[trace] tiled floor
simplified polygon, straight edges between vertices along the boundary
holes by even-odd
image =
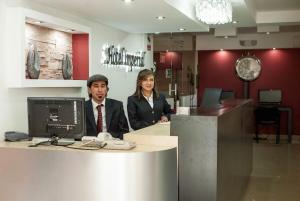
[[[253,169],[248,188],[242,201],[300,201],[300,144],[287,144],[287,142],[281,142],[281,144],[277,145],[272,142],[263,141],[258,144],[254,143]]]

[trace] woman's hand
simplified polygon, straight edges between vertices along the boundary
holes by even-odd
[[[166,116],[162,116],[159,122],[168,122],[168,118]]]

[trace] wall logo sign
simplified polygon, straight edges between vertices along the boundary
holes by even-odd
[[[117,47],[113,45],[105,45],[103,46],[102,55],[102,59],[101,63],[104,64],[111,66],[118,67],[126,67],[127,71],[132,71],[134,67],[135,68],[141,68],[145,66],[145,56],[146,52],[144,51],[138,51],[135,53],[130,53],[123,47]]]

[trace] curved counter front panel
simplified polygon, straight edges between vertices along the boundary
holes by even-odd
[[[94,201],[98,200],[109,201],[174,201],[178,200],[177,179],[177,169],[176,148],[142,152],[129,151],[117,152],[80,151],[64,149],[58,150],[36,149],[4,147],[0,147],[0,200],[7,201],[13,200],[32,201],[56,200],[63,201]]]

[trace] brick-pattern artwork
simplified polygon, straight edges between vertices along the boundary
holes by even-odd
[[[39,79],[50,79],[59,80],[64,79],[62,73],[62,64],[65,54],[68,53],[72,62],[72,34],[45,27],[40,26],[32,24],[26,23],[25,28],[25,38],[26,42],[25,51],[25,60],[26,60],[29,49],[31,45],[36,45],[40,58],[40,70]],[[26,69],[26,78],[30,80],[28,74]]]

